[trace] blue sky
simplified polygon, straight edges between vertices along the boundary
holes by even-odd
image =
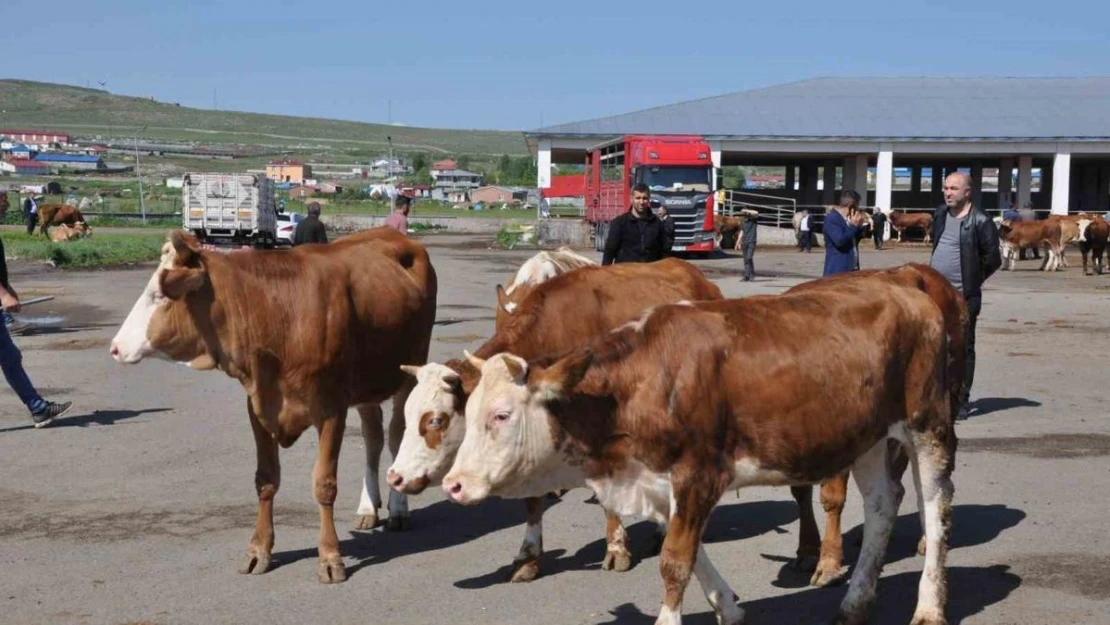
[[[941,75],[1074,76],[1110,73],[1110,2],[1017,1],[1003,3],[934,1],[915,4],[884,1],[709,2],[642,0],[634,2],[561,0],[557,2],[354,0],[281,1],[229,0],[0,0],[0,18],[4,22],[0,77],[95,86],[102,80],[112,93],[146,96],[211,109],[214,89],[218,108],[376,122],[391,121],[416,126],[518,130],[620,113],[685,100],[819,76],[902,76]]]

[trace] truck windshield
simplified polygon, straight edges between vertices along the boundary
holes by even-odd
[[[678,166],[646,166],[639,169],[639,181],[645,183],[652,191],[695,191],[708,192],[710,188],[710,169],[706,167]]]

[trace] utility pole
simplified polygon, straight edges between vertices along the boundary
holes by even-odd
[[[138,192],[139,206],[143,223],[145,224],[147,220],[143,195],[143,189],[140,169],[139,154],[137,140],[137,134],[145,130],[146,126],[138,130],[133,138],[134,139],[135,161],[135,167],[138,184]]]
[[[393,152],[391,136],[387,136],[387,141],[389,146],[388,165],[388,179],[392,180],[393,174]]]

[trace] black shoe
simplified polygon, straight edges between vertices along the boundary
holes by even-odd
[[[45,408],[38,412],[32,414],[32,418],[35,428],[40,428],[49,424],[55,419],[65,414],[72,406],[72,402],[61,402],[63,403],[48,402]]]

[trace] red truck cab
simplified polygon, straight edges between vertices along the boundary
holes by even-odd
[[[609,224],[616,217],[629,209],[632,185],[646,183],[651,193],[653,211],[663,206],[676,226],[673,252],[706,255],[714,250],[714,192],[718,182],[709,144],[699,136],[665,135],[629,135],[597,145],[588,150],[586,157],[585,188],[585,217],[595,227],[595,246],[598,251],[603,250]]]

